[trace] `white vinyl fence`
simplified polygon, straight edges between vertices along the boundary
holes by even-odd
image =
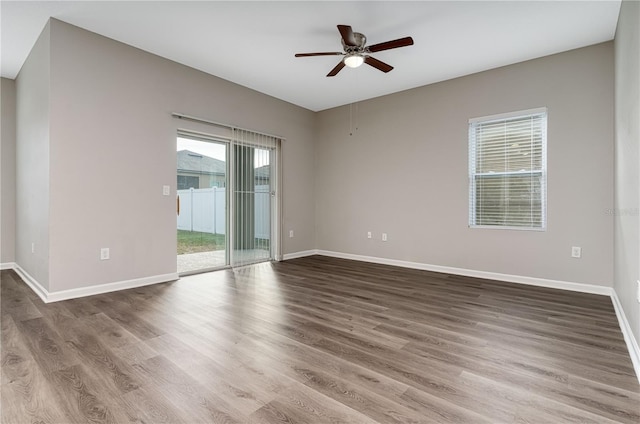
[[[177,217],[177,229],[182,230],[225,235],[226,231],[225,211],[226,207],[226,189],[213,187],[208,189],[192,189],[178,190],[177,193],[180,198],[180,213]],[[268,185],[255,187],[255,238],[270,239],[270,193]]]

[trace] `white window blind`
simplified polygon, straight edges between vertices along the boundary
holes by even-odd
[[[233,132],[232,156],[233,160],[233,213],[231,219],[234,230],[233,247],[231,253],[231,266],[238,266],[270,260],[274,255],[272,229],[275,207],[273,203],[275,196],[277,179],[275,169],[275,155],[279,139],[272,136],[235,128]]]
[[[547,114],[545,108],[469,120],[469,226],[474,227],[527,229],[544,230],[546,225],[546,129]]]

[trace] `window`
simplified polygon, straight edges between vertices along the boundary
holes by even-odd
[[[538,109],[482,118],[470,119],[469,124],[469,227],[524,229],[544,230],[546,226],[546,128],[547,117],[546,108]]]
[[[178,175],[177,178],[177,190],[181,190],[193,188],[200,188],[199,185],[199,177],[195,176],[190,176]]]

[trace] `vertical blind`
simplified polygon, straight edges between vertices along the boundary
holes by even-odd
[[[233,246],[231,246],[231,266],[237,266],[269,260],[272,258],[272,214],[273,208],[272,199],[276,189],[274,154],[278,141],[275,137],[240,129],[234,129],[232,148],[233,175],[232,214]]]
[[[546,224],[546,109],[538,109],[499,117],[481,118],[469,120],[469,224],[473,227],[492,227],[526,229],[544,229]]]

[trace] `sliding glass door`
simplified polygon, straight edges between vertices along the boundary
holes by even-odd
[[[276,200],[277,180],[277,139],[246,131],[234,129],[232,138],[228,140],[181,132],[177,139],[177,268],[179,274],[202,272],[227,266],[239,266],[274,259],[277,251],[278,209]]]

